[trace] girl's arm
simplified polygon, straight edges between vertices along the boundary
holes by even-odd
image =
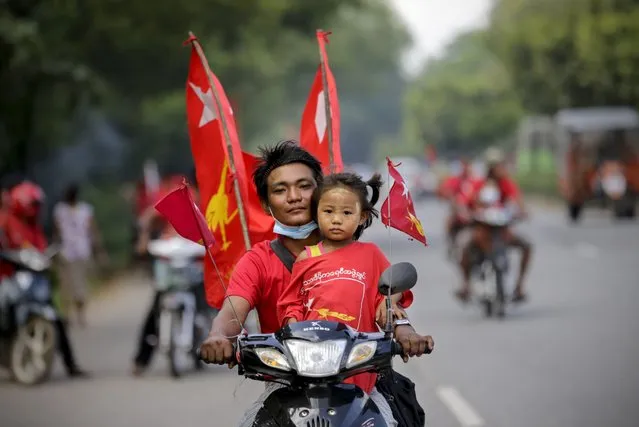
[[[303,281],[305,268],[301,267],[300,261],[306,258],[306,252],[302,251],[293,266],[290,282],[285,286],[277,305],[277,313],[280,325],[282,326],[302,320],[304,313],[303,299],[300,293]]]

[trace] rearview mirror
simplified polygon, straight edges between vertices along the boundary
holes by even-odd
[[[390,294],[398,294],[406,291],[414,287],[417,281],[417,272],[414,266],[408,262],[400,262],[402,263],[393,264],[384,271],[380,278],[378,286],[379,292],[384,295],[388,295],[390,289]]]

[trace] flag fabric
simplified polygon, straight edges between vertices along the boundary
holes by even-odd
[[[381,208],[381,213],[382,223],[388,227],[389,226],[403,232],[412,238],[421,242],[427,246],[427,240],[421,222],[416,216],[413,202],[406,183],[389,158],[387,156],[387,165],[389,173],[394,181],[389,193]]]
[[[323,66],[319,64],[302,117],[300,133],[300,145],[311,153],[321,162],[324,174],[343,171],[343,164],[340,145],[340,113],[337,89],[334,77],[330,69],[326,49],[329,32],[318,30],[316,34],[325,71],[328,90],[328,100],[330,108],[331,127],[333,143],[329,145],[328,130],[328,124],[325,105],[326,100],[323,83]],[[329,153],[332,152],[334,169],[331,170]]]
[[[155,209],[162,214],[165,218],[182,237],[203,245],[208,249],[212,249],[215,244],[215,239],[207,224],[204,216],[193,199],[185,181],[183,184],[164,197],[155,205]]]
[[[194,160],[201,204],[209,228],[217,241],[212,254],[221,274],[221,279],[227,284],[236,263],[247,249],[238,206],[234,183],[238,183],[240,198],[244,201],[244,212],[248,223],[249,243],[259,241],[252,238],[269,234],[265,231],[269,226],[269,218],[262,212],[257,212],[250,201],[257,197],[250,194],[255,190],[244,162],[245,154],[241,149],[232,108],[220,81],[211,71],[207,77],[206,57],[200,57],[195,46],[196,37],[192,36],[189,40],[192,49],[186,86],[186,98],[187,120],[192,154]],[[213,307],[220,308],[224,300],[225,292],[211,260],[206,258],[204,271],[207,302]],[[235,173],[231,173],[230,156],[232,156]],[[227,146],[226,134],[231,142],[230,151]],[[255,235],[251,237],[251,230],[259,230]],[[225,128],[220,117],[225,121]]]
[[[266,213],[259,199],[255,185],[252,179],[252,175],[258,163],[258,159],[250,153],[243,152],[243,157],[246,170],[248,175],[247,179],[248,193],[248,198],[245,204],[245,208],[247,212],[249,227],[249,234],[253,243],[255,243],[266,240],[271,240],[275,238],[275,234],[273,232],[274,220],[272,216]]]

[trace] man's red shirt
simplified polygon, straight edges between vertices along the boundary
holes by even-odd
[[[0,213],[0,225],[2,232],[3,238],[0,242],[3,246],[2,249],[18,249],[22,248],[33,247],[41,251],[45,250],[48,243],[42,227],[38,224],[30,224],[13,214],[5,211],[4,213]],[[13,274],[13,266],[5,262],[0,261],[0,278]]]

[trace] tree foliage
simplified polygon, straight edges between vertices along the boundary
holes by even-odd
[[[410,87],[406,96],[403,139],[414,146],[432,143],[442,148],[466,150],[496,143],[510,135],[523,114],[553,114],[561,108],[603,106],[639,106],[639,3],[630,0],[496,0],[487,29],[460,36],[449,46],[442,58],[430,61]]]
[[[521,114],[521,109],[512,88],[507,72],[490,52],[485,43],[485,34],[479,30],[458,36],[448,47],[444,56],[429,62],[422,73],[411,85],[405,100],[405,112],[404,139],[416,145],[433,144],[440,149],[467,152],[490,144],[513,131]]]
[[[344,123],[360,114],[359,105],[379,115],[370,99],[384,88],[384,80],[390,76],[399,80],[399,53],[409,39],[382,0],[363,1],[317,0],[300,2],[296,0],[194,0],[180,5],[164,0],[153,2],[104,2],[97,0],[6,0],[0,4],[0,120],[1,159],[0,174],[12,169],[26,169],[29,164],[71,138],[73,131],[89,109],[101,109],[131,142],[130,167],[137,168],[144,157],[161,157],[160,161],[183,163],[188,160],[188,138],[185,125],[184,89],[187,73],[189,49],[181,46],[191,29],[202,42],[212,68],[223,83],[236,110],[243,144],[248,145],[284,137],[282,130],[288,127],[297,128],[318,60],[314,31],[319,28],[335,31],[328,53],[345,103],[353,107],[343,109]],[[375,131],[375,125],[366,122],[369,134]],[[400,119],[397,112],[394,119],[396,128]],[[360,127],[364,120],[360,118],[355,127]]]
[[[561,108],[603,105],[622,105],[639,106],[639,3],[629,0],[498,0],[492,13],[489,35],[491,46],[507,68],[513,80],[515,89],[527,110],[539,113],[552,113]]]

